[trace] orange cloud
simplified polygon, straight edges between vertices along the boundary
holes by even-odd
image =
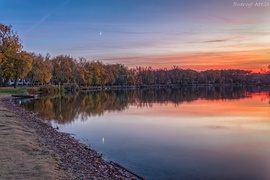
[[[210,43],[223,42],[229,41],[231,39],[216,39],[214,40],[213,40],[203,41],[207,43],[209,42]]]

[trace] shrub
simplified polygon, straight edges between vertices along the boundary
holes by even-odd
[[[71,92],[75,91],[78,91],[79,90],[79,86],[75,83],[64,83],[63,86],[64,84],[64,89],[67,91],[73,91]]]

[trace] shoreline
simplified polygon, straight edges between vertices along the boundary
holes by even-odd
[[[27,146],[28,144],[32,144],[37,148],[28,148],[25,158],[32,159],[31,155],[36,153],[35,158],[43,160],[41,163],[39,172],[37,168],[37,173],[44,170],[45,174],[39,174],[36,179],[44,178],[45,179],[141,179],[141,177],[137,176],[125,168],[117,166],[114,162],[108,162],[104,160],[101,154],[85,145],[66,133],[60,132],[53,128],[50,124],[45,122],[33,113],[18,106],[10,100],[12,97],[5,95],[0,95],[0,110],[1,116],[9,123],[11,118],[15,124],[21,124],[20,128],[21,130],[29,133],[27,134],[32,137],[29,139],[25,138],[25,134],[21,135],[20,139],[25,140],[21,142],[21,146]],[[4,170],[7,178],[12,178],[12,172],[16,170],[11,168],[6,169],[2,166],[0,169],[1,175]],[[20,170],[16,169],[21,177],[19,176],[15,178],[34,179],[33,176],[29,176],[20,172]],[[9,131],[5,134],[16,134],[18,130],[11,127],[8,127]],[[15,158],[9,160],[15,165],[19,163]],[[8,147],[5,147],[7,152],[14,151]],[[26,168],[29,163],[23,161],[22,162]],[[7,144],[11,144],[14,139],[9,139]],[[17,157],[20,157],[20,153],[14,152]],[[37,161],[34,161],[30,163],[34,166]],[[1,138],[4,139],[6,138],[1,133]],[[46,161],[43,165],[48,167],[42,167],[42,162]],[[3,155],[0,155],[0,159],[4,158]],[[4,127],[4,125],[0,124],[0,128]],[[43,157],[42,153],[47,156]]]

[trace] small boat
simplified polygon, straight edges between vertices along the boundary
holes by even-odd
[[[17,95],[12,95],[12,97],[17,98],[37,98],[37,95],[31,95],[19,94],[15,94]]]

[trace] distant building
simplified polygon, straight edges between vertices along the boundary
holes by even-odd
[[[17,81],[17,85],[32,85],[32,79],[30,78],[26,78],[24,79],[20,79]],[[7,82],[7,86],[13,86],[15,82],[15,80],[10,80]]]

